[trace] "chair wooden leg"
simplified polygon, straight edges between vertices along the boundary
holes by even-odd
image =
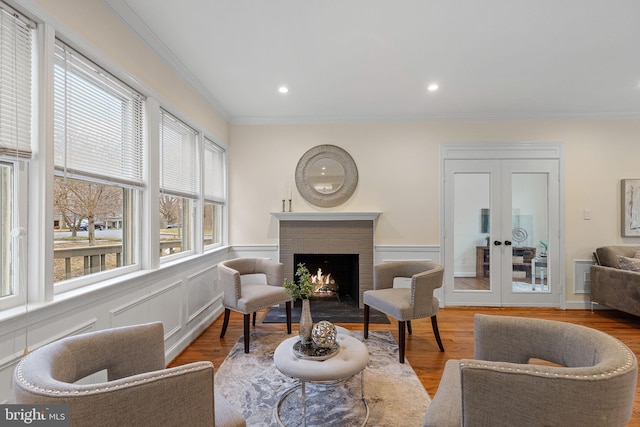
[[[399,345],[399,362],[404,364],[405,358],[405,321],[398,321],[398,325]]]
[[[253,324],[254,328],[256,324],[256,316],[257,312],[253,312],[252,326]]]
[[[368,339],[369,323],[369,316],[370,308],[369,306],[365,304],[364,307],[364,331],[363,335],[365,339]]]
[[[412,334],[412,328],[411,321],[409,320],[407,321],[406,322],[407,326],[407,330],[409,334]]]
[[[244,314],[244,353],[249,353],[250,331],[250,320],[251,315],[249,314]]]
[[[441,340],[437,324],[437,320],[435,315],[431,317],[431,320],[434,334],[441,352],[445,351]]]
[[[287,300],[286,305],[286,309],[287,329],[287,334],[291,334],[292,330],[292,313],[291,315],[292,302]]]
[[[225,336],[226,330],[228,326],[230,313],[230,309],[225,308],[223,324],[220,336],[220,338],[223,338]]]

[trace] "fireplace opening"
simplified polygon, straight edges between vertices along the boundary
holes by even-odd
[[[359,254],[294,254],[294,266],[293,271],[295,272],[299,263],[304,263],[312,276],[314,280],[314,294],[309,298],[315,301],[330,300],[337,300],[347,304],[358,306],[359,294]]]

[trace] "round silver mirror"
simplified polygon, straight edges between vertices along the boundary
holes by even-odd
[[[357,168],[353,159],[345,150],[333,145],[321,145],[312,148],[302,156],[296,168],[295,178],[297,189],[306,201],[319,207],[333,207],[341,204],[351,197],[357,185],[358,177]]]
[[[339,162],[329,158],[319,158],[310,165],[307,178],[311,186],[320,193],[325,194],[332,194],[338,191],[344,184],[345,174],[344,169]]]

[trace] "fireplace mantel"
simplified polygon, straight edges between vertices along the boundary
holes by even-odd
[[[369,220],[376,220],[381,214],[381,212],[271,212],[272,215],[281,221],[346,221]]]

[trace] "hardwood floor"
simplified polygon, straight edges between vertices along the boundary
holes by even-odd
[[[432,332],[430,319],[413,320],[413,335],[407,335],[406,357],[432,398],[436,393],[444,365],[448,359],[471,358],[473,354],[473,317],[475,313],[480,313],[550,319],[579,324],[597,329],[618,338],[628,346],[636,355],[640,355],[640,318],[612,310],[569,310],[526,308],[507,308],[449,307],[438,311],[438,326],[445,349],[444,353],[440,352]],[[219,338],[222,322],[221,316],[169,365],[174,366],[195,361],[206,360],[212,361],[215,367],[220,366],[228,353],[242,333],[242,315],[232,312],[228,329],[224,339]],[[259,323],[266,312],[262,311],[258,315],[255,330],[266,330],[285,331],[286,324],[265,324]],[[640,427],[640,390],[638,390],[634,401],[633,416],[629,426]],[[393,319],[391,325],[370,325],[370,330],[390,330],[397,341],[397,324]],[[362,324],[341,324],[347,328],[353,330],[363,330]],[[297,328],[294,324],[293,332],[297,334]]]

